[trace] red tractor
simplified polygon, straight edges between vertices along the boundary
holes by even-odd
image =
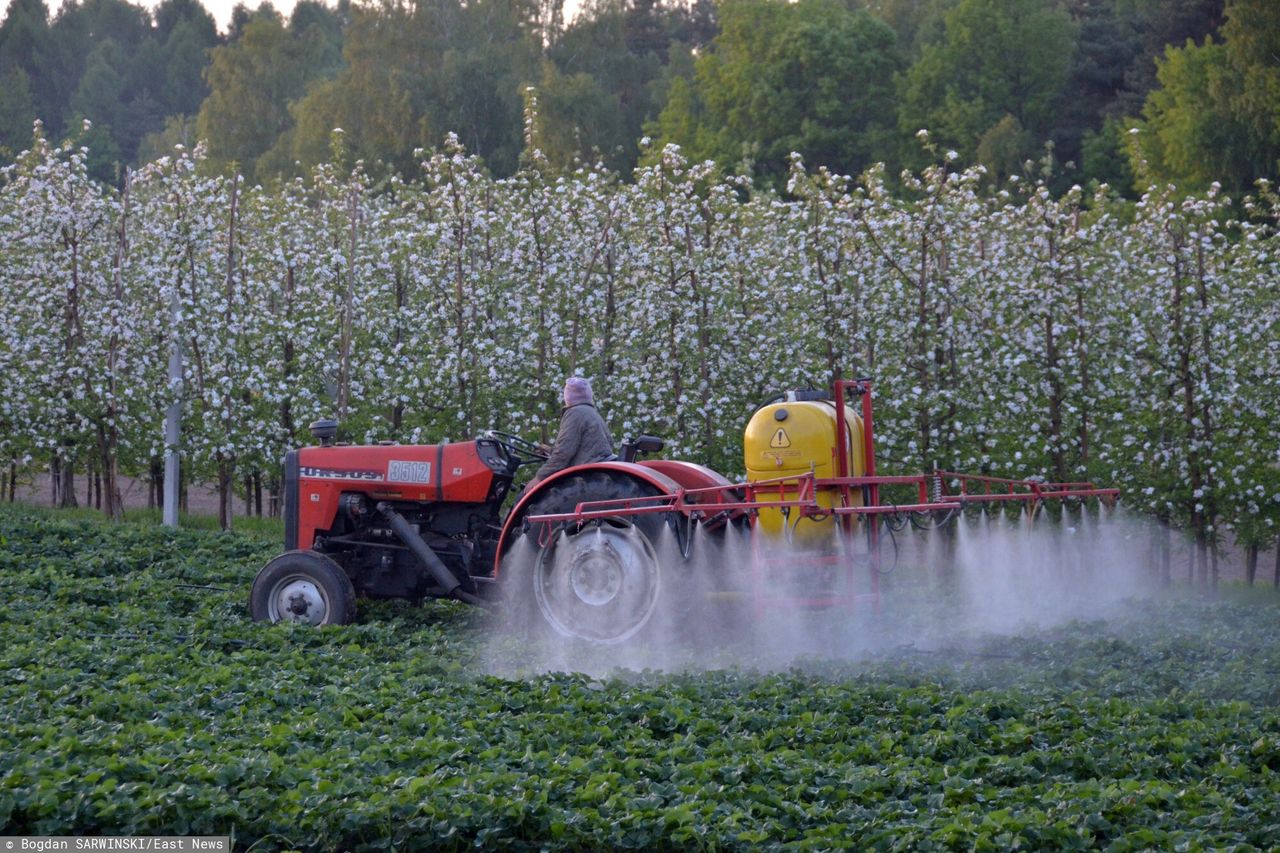
[[[1084,483],[1008,480],[940,472],[888,477],[876,475],[870,380],[836,380],[831,392],[790,392],[757,409],[747,428],[743,445],[749,480],[736,483],[697,463],[637,458],[661,450],[662,440],[647,435],[623,444],[620,459],[574,467],[557,473],[518,494],[508,512],[502,513],[519,470],[546,458],[538,446],[513,435],[492,430],[471,441],[430,445],[335,445],[337,423],[319,420],[311,428],[320,445],[289,452],[285,459],[285,551],[259,571],[249,601],[254,619],[336,625],[353,621],[357,598],[453,598],[473,605],[492,606],[501,585],[505,604],[559,634],[601,644],[624,642],[642,632],[665,600],[690,610],[691,543],[732,535],[750,544],[746,560],[721,561],[712,582],[697,584],[698,593],[727,590],[748,596],[758,614],[771,605],[819,608],[878,601],[881,516],[952,515],[968,503],[1096,498],[1113,503],[1118,492]],[[882,501],[882,490],[910,493],[903,503]],[[863,588],[854,583],[855,565],[870,567]],[[775,559],[782,543],[788,545],[785,560]]]

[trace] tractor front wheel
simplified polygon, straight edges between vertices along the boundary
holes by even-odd
[[[327,556],[313,551],[298,550],[287,552],[273,559],[259,571],[252,586],[250,598],[250,613],[256,621],[277,622],[286,621],[322,625],[339,625],[353,623],[355,616],[355,593],[351,581],[339,565]]]

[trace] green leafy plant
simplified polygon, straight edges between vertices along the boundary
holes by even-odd
[[[812,660],[780,674],[737,668],[686,673],[618,672],[607,678],[558,673],[496,678],[493,657],[516,653],[493,641],[493,618],[449,604],[373,603],[360,624],[332,630],[250,623],[244,601],[253,572],[276,548],[243,536],[99,522],[7,507],[0,518],[0,828],[7,834],[229,834],[253,849],[515,848],[595,849],[1074,848],[1274,847],[1280,840],[1280,658],[1273,644],[1280,603],[1269,594],[1135,601],[1122,623],[1084,622],[1015,638],[978,638],[932,653],[904,648],[854,660]]]

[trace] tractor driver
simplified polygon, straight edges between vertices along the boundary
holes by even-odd
[[[540,467],[530,482],[530,486],[557,472],[572,466],[614,458],[613,444],[608,428],[595,406],[591,386],[587,379],[571,375],[564,384],[563,395],[564,406],[555,443],[546,462]]]

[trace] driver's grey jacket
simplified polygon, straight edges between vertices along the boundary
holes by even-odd
[[[613,457],[614,451],[610,433],[602,417],[592,404],[584,403],[565,408],[562,414],[559,429],[553,450],[545,463],[539,468],[531,482],[537,482],[557,472],[572,466],[605,460]]]

